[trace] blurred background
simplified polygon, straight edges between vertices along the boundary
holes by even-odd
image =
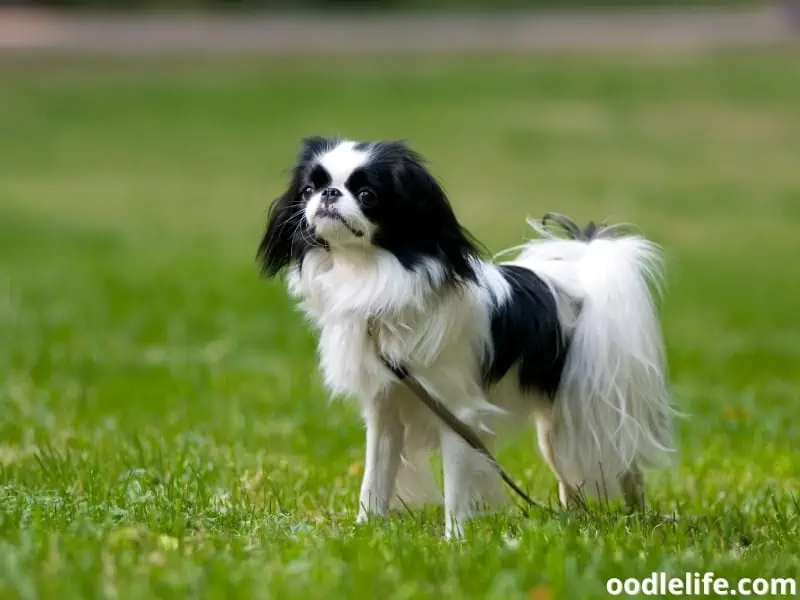
[[[379,4],[315,0],[0,0],[0,553],[0,596],[78,598],[185,597],[200,584],[211,597],[380,597],[388,589],[401,596],[522,597],[539,583],[570,599],[605,594],[605,578],[664,568],[755,574],[798,572],[797,491],[800,487],[797,410],[800,399],[800,276],[800,66],[797,1],[717,0],[396,0]],[[667,251],[668,286],[662,308],[677,407],[692,417],[679,422],[680,453],[674,469],[649,477],[651,498],[660,511],[710,515],[713,528],[658,527],[631,534],[628,525],[513,519],[483,523],[481,542],[452,553],[438,550],[439,516],[351,532],[363,456],[363,432],[354,403],[330,403],[317,374],[313,336],[279,283],[260,281],[254,259],[269,202],[281,192],[302,135],[335,134],[358,139],[403,138],[424,155],[448,192],[460,219],[492,252],[518,244],[530,234],[524,220],[555,210],[575,218],[633,222]],[[537,497],[553,497],[555,482],[528,439],[499,448],[501,462]],[[510,534],[524,536],[524,553],[497,552]]]
[[[714,6],[723,7],[756,5],[762,0],[652,0],[648,2],[644,0],[499,0],[492,2],[485,0],[467,0],[463,2],[452,0],[394,0],[372,3],[349,0],[308,0],[291,2],[286,0],[127,0],[13,0],[9,4],[35,4],[70,7],[141,8],[185,9],[190,8],[234,8],[269,9],[274,8],[297,9],[366,9],[370,8],[378,10],[439,9],[457,9],[474,8],[484,10],[523,9],[553,9],[574,8],[579,9],[641,7],[649,8],[668,7],[679,7],[688,8],[706,6]]]
[[[786,39],[800,24],[800,3],[796,0],[397,0],[382,2],[325,0],[1,0],[0,47],[19,49],[81,50],[94,52],[235,51],[338,51],[397,52],[521,50],[560,48],[723,45],[775,43]]]

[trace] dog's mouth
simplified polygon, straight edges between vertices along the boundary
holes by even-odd
[[[332,210],[319,210],[316,214],[317,218],[327,218],[339,222],[353,235],[358,238],[364,237],[364,232],[358,229],[349,223],[339,212]]]

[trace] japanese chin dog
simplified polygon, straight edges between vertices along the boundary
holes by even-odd
[[[643,505],[643,467],[663,465],[672,451],[671,406],[667,388],[665,356],[655,300],[660,281],[659,247],[642,237],[592,225],[583,230],[566,221],[566,237],[540,225],[532,240],[510,251],[514,259],[499,263],[485,259],[471,235],[459,224],[443,189],[417,154],[402,142],[360,142],[315,137],[304,140],[286,191],[272,203],[258,257],[264,276],[272,277],[286,271],[289,289],[319,333],[319,358],[326,385],[333,394],[358,398],[366,427],[366,457],[359,501],[359,523],[402,504],[442,501],[430,468],[429,453],[438,448],[442,454],[446,537],[460,537],[470,516],[499,507],[507,498],[494,468],[402,384],[383,360],[409,371],[425,390],[489,442],[525,421],[535,426],[539,449],[558,481],[560,502],[568,506],[584,494],[609,498],[620,495],[631,508]]]

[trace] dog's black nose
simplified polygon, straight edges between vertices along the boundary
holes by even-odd
[[[339,197],[341,197],[342,193],[339,189],[332,187],[328,187],[322,191],[321,197],[321,201],[323,205],[330,205],[336,202]]]

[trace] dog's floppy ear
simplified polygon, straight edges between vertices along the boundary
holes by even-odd
[[[266,230],[258,248],[257,257],[260,263],[261,271],[264,276],[273,277],[289,264],[292,257],[293,232],[298,225],[296,217],[292,219],[293,209],[296,213],[298,208],[294,206],[295,191],[291,185],[285,193],[273,201],[268,213]]]
[[[308,247],[315,244],[313,234],[307,230],[303,212],[304,208],[301,193],[304,175],[310,162],[335,142],[322,137],[307,137],[302,140],[301,147],[295,166],[292,171],[291,180],[287,189],[283,194],[274,200],[268,212],[266,230],[258,249],[257,256],[263,276],[274,277],[293,260],[300,260]]]
[[[406,246],[412,241],[418,251],[434,256],[457,275],[468,277],[472,275],[472,257],[480,254],[479,245],[467,230],[458,222],[444,189],[427,167],[422,156],[414,151],[404,142],[392,142],[387,145],[394,158],[393,163],[394,188],[402,203],[403,209],[397,217],[396,222],[404,220],[399,230]],[[409,232],[413,232],[413,240],[409,239]]]

